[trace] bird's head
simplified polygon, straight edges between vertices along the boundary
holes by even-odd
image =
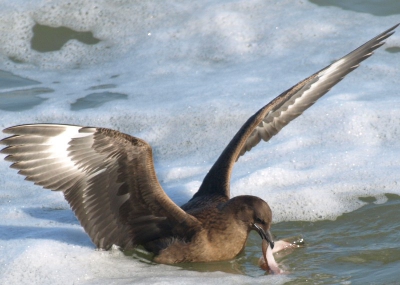
[[[272,221],[272,212],[269,206],[265,201],[260,198],[254,196],[244,195],[242,196],[238,196],[229,200],[233,205],[234,211],[237,219],[244,223],[247,227],[249,233],[252,230],[256,230],[262,239],[268,242],[272,249],[274,246],[273,238],[270,229]]]

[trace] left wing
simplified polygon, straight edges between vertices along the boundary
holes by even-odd
[[[158,182],[154,168],[151,148],[145,141],[110,129],[52,124],[17,125],[6,129],[3,132],[14,135],[0,141],[6,147],[0,152],[7,155],[6,160],[14,163],[10,166],[16,169],[30,181],[45,188],[62,192],[83,227],[97,247],[107,249],[114,244],[126,249],[166,236],[177,236],[184,238],[202,225],[197,219],[184,211],[167,196]]]

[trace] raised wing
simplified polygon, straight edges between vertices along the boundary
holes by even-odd
[[[211,169],[205,178],[198,192],[193,196],[192,200],[201,197],[209,195],[220,195],[230,197],[230,177],[234,163],[238,158],[258,144],[262,140],[267,141],[273,136],[277,134],[281,129],[311,106],[349,73],[358,67],[361,62],[373,54],[373,51],[383,45],[383,41],[394,33],[393,30],[400,24],[398,24],[377,36],[347,55],[295,85],[277,97],[247,120],[225,149]]]
[[[0,151],[8,155],[5,159],[14,163],[10,166],[16,169],[30,181],[47,189],[63,191],[64,195],[83,227],[97,247],[107,249],[113,244],[127,248],[159,238],[167,233],[185,237],[190,228],[199,226],[199,222],[176,205],[165,193],[158,182],[154,168],[151,147],[144,141],[113,130],[69,125],[36,124],[15,126],[4,130],[3,132],[14,135],[2,140],[1,143],[8,146]]]

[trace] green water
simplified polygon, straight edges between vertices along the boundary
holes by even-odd
[[[308,0],[312,3],[316,4],[320,6],[333,6],[341,8],[345,10],[348,10],[356,12],[365,13],[371,14],[377,16],[381,16],[400,15],[400,0],[367,0],[369,1],[361,0]]]
[[[125,99],[125,100],[129,97],[125,94],[117,93],[106,91],[104,92],[92,93],[87,95],[84,97],[79,99],[75,102],[71,104],[71,110],[74,111],[84,110],[99,107],[106,103],[117,100],[121,100]]]
[[[375,204],[373,199],[366,199],[368,204],[356,211],[342,215],[334,221],[321,221],[313,223],[305,222],[289,222],[277,224],[274,228],[279,235],[286,236],[295,233],[301,233],[308,244],[306,248],[300,249],[280,261],[288,267],[294,279],[292,284],[300,284],[310,282],[320,284],[328,284],[349,281],[356,284],[386,284],[396,282],[400,276],[398,269],[400,265],[400,250],[398,246],[400,239],[400,222],[398,218],[400,214],[400,197],[396,195],[387,195],[388,201],[382,204]]]
[[[37,24],[32,28],[33,36],[31,40],[31,49],[41,52],[48,52],[60,50],[64,44],[73,39],[77,40],[83,43],[91,45],[96,44],[101,41],[93,36],[92,32],[88,31],[84,32],[79,32],[66,27],[52,27],[44,25]]]

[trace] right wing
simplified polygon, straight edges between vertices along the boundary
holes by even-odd
[[[380,34],[347,55],[321,70],[300,82],[277,97],[248,119],[246,123],[239,130],[207,174],[198,192],[194,195],[192,199],[209,196],[208,195],[230,197],[230,177],[234,164],[242,154],[250,150],[262,140],[267,141],[281,130],[286,125],[301,114],[340,81],[349,73],[358,67],[361,62],[373,54],[373,51],[383,45],[383,41],[394,33],[393,31],[399,24],[393,27]]]

